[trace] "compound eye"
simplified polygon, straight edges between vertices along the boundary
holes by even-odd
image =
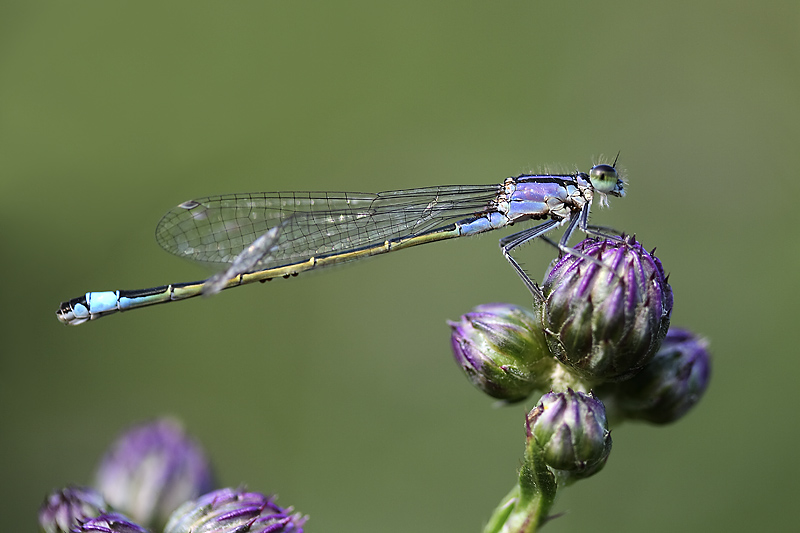
[[[608,193],[615,189],[618,179],[618,175],[617,171],[613,166],[606,164],[600,164],[592,167],[589,173],[589,178],[593,187],[597,192],[604,193]]]

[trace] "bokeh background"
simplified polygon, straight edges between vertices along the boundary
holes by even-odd
[[[672,321],[709,337],[715,357],[711,387],[702,403],[681,422],[660,428],[630,423],[614,429],[614,451],[603,473],[563,491],[547,531],[774,531],[787,529],[798,494],[797,336],[800,109],[800,4],[789,2],[680,2],[276,1],[231,2],[0,2],[0,232],[2,305],[0,309],[0,513],[6,531],[35,531],[36,510],[46,492],[69,482],[87,483],[105,447],[126,426],[163,413],[180,417],[211,454],[222,483],[280,494],[279,502],[311,515],[307,530],[337,532],[478,531],[512,483],[523,451],[525,405],[500,408],[469,385],[451,359],[447,321],[486,301],[531,302],[496,246],[502,233],[429,245],[325,272],[116,316],[70,329],[56,322],[58,303],[91,290],[132,289],[203,278],[208,272],[163,252],[153,240],[154,227],[164,211],[189,198],[218,193],[291,189],[375,191],[431,185],[493,183],[525,171],[587,169],[598,157],[617,154],[629,180],[629,195],[594,213],[593,222],[633,232],[662,259],[677,297]],[[540,278],[554,250],[536,242],[516,254],[534,276]]]

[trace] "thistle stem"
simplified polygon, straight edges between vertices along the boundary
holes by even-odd
[[[555,500],[557,489],[556,477],[545,464],[541,450],[534,444],[533,439],[529,439],[525,455],[525,460],[519,474],[519,482],[506,496],[494,511],[482,533],[534,533],[547,521],[549,511]]]

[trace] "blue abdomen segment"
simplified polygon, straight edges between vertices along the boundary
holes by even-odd
[[[117,310],[117,302],[118,296],[116,291],[87,293],[83,296],[62,303],[57,313],[57,317],[62,323],[74,325],[83,323],[97,316],[101,316],[97,310],[103,308],[106,314]]]
[[[120,291],[103,291],[101,292],[90,292],[81,297],[76,298],[62,303],[57,314],[60,321],[70,324],[79,324],[96,317],[120,310],[119,304],[120,300],[119,295]]]
[[[459,222],[458,225],[460,232],[459,234],[463,236],[474,235],[483,232],[502,227],[508,224],[508,220],[506,216],[497,212],[492,212],[474,219],[469,219]]]
[[[90,292],[85,295],[85,299],[89,312],[93,314],[106,312],[112,310],[118,310],[119,295],[119,291],[103,291],[101,292]]]
[[[67,324],[75,325],[104,316],[108,314],[162,302],[171,299],[172,293],[178,285],[167,285],[141,290],[129,290],[90,292],[81,297],[70,300],[62,303],[57,314],[60,321]],[[183,284],[194,288],[196,284]]]

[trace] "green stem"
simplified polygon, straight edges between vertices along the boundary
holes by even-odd
[[[499,533],[514,509],[514,507],[519,499],[519,485],[515,485],[513,489],[512,489],[495,509],[487,524],[484,528],[483,533]]]
[[[554,475],[545,464],[541,452],[533,443],[534,438],[529,440],[525,455],[525,461],[519,473],[519,482],[507,495],[493,513],[482,533],[535,533],[547,520],[549,511],[555,500],[557,489],[557,483]]]

